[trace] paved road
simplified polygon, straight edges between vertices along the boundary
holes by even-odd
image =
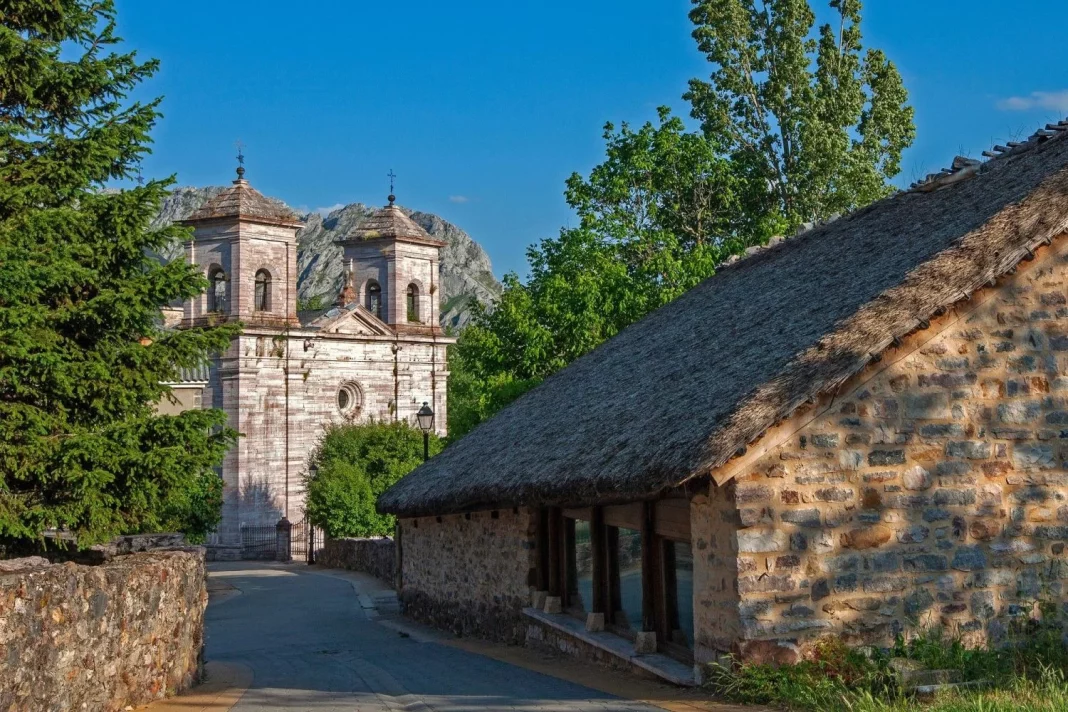
[[[243,565],[236,570],[214,571],[213,577],[237,587],[242,594],[211,602],[207,610],[207,660],[242,663],[253,669],[254,681],[233,712],[273,712],[277,710],[388,712],[457,712],[499,710],[582,712],[652,712],[653,707],[616,698],[594,690],[434,642],[419,642],[371,619],[363,612],[350,582],[302,570],[299,566],[276,568]]]

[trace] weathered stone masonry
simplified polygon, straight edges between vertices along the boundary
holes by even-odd
[[[203,548],[127,554],[99,566],[50,565],[40,560],[40,565],[0,575],[0,708],[8,712],[33,712],[79,710],[109,712],[146,703],[189,686],[198,675],[203,637],[203,614],[207,602]],[[8,570],[17,562],[6,562]]]
[[[402,520],[403,580],[400,597],[406,613],[416,618],[463,635],[473,635],[516,644],[524,642],[527,626],[521,615],[522,608],[531,604],[531,579],[536,563],[536,518],[525,508]]]
[[[906,627],[940,625],[971,643],[1003,640],[1012,621],[1034,614],[1039,601],[1053,602],[1067,615],[1065,547],[1068,527],[1068,259],[1055,254],[1029,266],[999,288],[983,290],[984,304],[965,303],[915,338],[927,343],[832,403],[826,412],[755,463],[732,487],[740,528],[737,534],[737,577],[742,639],[804,641],[823,634],[840,634],[855,643],[885,644]],[[698,610],[712,610],[721,603],[711,587],[694,587]]]
[[[322,548],[316,554],[316,563],[324,567],[346,569],[368,573],[392,586],[396,583],[396,561],[397,551],[394,541],[390,538],[340,538],[336,539],[327,537]]]

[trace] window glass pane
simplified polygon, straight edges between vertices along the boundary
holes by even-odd
[[[693,612],[693,557],[690,543],[676,542],[671,542],[674,552],[674,579],[676,590],[677,613],[676,626],[671,632],[671,638],[674,643],[691,647],[694,627]]]
[[[587,612],[591,610],[592,602],[592,581],[593,563],[590,532],[590,522],[581,520],[575,520],[575,585],[572,590],[573,599],[571,603],[571,608],[578,611]]]
[[[612,613],[613,625],[632,631],[640,631],[642,627],[642,572],[641,533],[636,530],[619,528],[617,550],[619,578],[619,599],[616,603],[617,609]]]

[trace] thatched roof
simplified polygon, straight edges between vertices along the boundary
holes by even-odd
[[[752,255],[728,267],[553,376],[389,489],[378,501],[382,511],[411,516],[537,504],[578,506],[641,499],[710,473],[817,394],[835,389],[900,337],[923,327],[931,316],[1010,270],[1030,249],[1062,232],[1068,220],[1068,134],[1057,126],[987,163],[937,175],[907,191]]]
[[[444,247],[447,243],[433,237],[401,211],[394,203],[394,196],[390,195],[388,204],[358,222],[352,230],[337,242],[341,244],[349,244],[372,240],[393,240],[440,247]]]
[[[304,225],[299,218],[287,207],[279,201],[267,198],[250,186],[243,176],[243,170],[232,185],[206,202],[181,223],[191,225],[201,222],[220,219],[239,218],[246,221],[300,228]]]

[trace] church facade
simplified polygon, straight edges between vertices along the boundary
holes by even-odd
[[[239,168],[237,181],[182,222],[194,230],[185,247],[187,260],[203,272],[210,284],[207,293],[184,303],[180,329],[237,321],[244,326],[225,353],[217,355],[199,384],[201,406],[222,409],[241,436],[223,462],[224,499],[222,521],[209,545],[209,556],[219,560],[243,558],[243,542],[251,528],[273,526],[284,517],[295,524],[303,519],[303,479],[311,452],[330,423],[398,420],[415,424],[415,414],[425,402],[435,411],[435,431],[444,435],[446,419],[447,346],[455,341],[445,336],[439,325],[439,253],[445,243],[433,238],[403,214],[390,195],[389,204],[370,216],[342,240],[346,279],[335,306],[325,311],[297,312],[296,234],[303,225],[292,212],[251,188]]]

